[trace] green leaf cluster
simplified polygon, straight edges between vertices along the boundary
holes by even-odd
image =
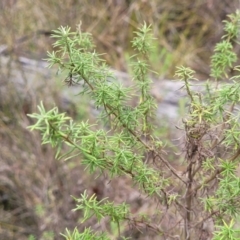
[[[194,239],[193,228],[197,232],[202,219],[208,220],[213,218],[216,222],[216,230],[214,239],[237,239],[238,230],[233,229],[240,210],[240,181],[236,174],[239,163],[240,149],[240,132],[238,107],[240,100],[238,75],[228,78],[232,70],[239,71],[240,66],[233,66],[237,61],[237,56],[234,50],[239,33],[240,14],[237,10],[236,14],[229,15],[229,20],[224,22],[225,34],[221,42],[216,45],[211,61],[211,78],[206,83],[203,91],[196,90],[194,71],[184,66],[178,67],[176,71],[176,77],[181,80],[188,99],[187,105],[188,113],[182,122],[185,139],[184,154],[178,154],[184,169],[180,173],[166,157],[169,150],[163,150],[163,141],[156,136],[154,121],[157,106],[150,92],[151,85],[149,59],[150,54],[153,49],[151,27],[144,23],[138,30],[132,42],[132,46],[137,53],[131,57],[131,65],[133,76],[133,86],[125,87],[114,75],[95,51],[91,35],[87,33],[81,33],[80,25],[75,33],[68,27],[61,27],[55,31],[52,37],[56,39],[54,46],[57,50],[48,54],[48,61],[50,67],[56,64],[60,70],[68,71],[68,76],[64,81],[69,85],[81,85],[80,94],[88,95],[94,102],[96,108],[99,112],[98,120],[95,125],[90,125],[88,121],[77,123],[63,113],[59,113],[57,106],[47,112],[42,101],[38,107],[39,113],[30,114],[29,116],[36,119],[36,123],[28,128],[41,131],[43,144],[50,144],[57,149],[56,158],[67,160],[77,156],[90,172],[104,173],[111,177],[126,175],[132,179],[133,183],[150,197],[154,197],[164,211],[177,213],[183,219],[174,225],[179,229],[174,233],[184,232],[184,239]],[[167,234],[158,224],[151,223],[150,218],[133,217],[128,205],[124,203],[117,205],[105,199],[99,201],[95,195],[89,197],[86,191],[79,198],[75,198],[77,205],[75,209],[83,212],[82,223],[95,216],[99,222],[106,217],[118,225],[118,235],[121,235],[120,223],[126,221],[135,223],[136,228],[140,224],[152,229],[160,235],[171,236],[170,232],[176,230],[172,226]],[[109,239],[107,233],[96,233],[87,227],[81,234],[76,228],[73,232],[66,230],[65,239]],[[221,84],[217,81],[227,78],[229,82]]]

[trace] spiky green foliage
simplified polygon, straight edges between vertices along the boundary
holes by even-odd
[[[42,102],[39,108],[39,113],[28,115],[38,121],[30,129],[37,129],[42,133],[43,143],[49,143],[58,148],[56,157],[67,159],[77,156],[81,156],[81,161],[91,172],[107,173],[109,177],[125,175],[131,177],[133,182],[150,197],[155,198],[158,203],[159,215],[144,218],[140,216],[133,216],[125,203],[117,205],[104,199],[100,201],[96,196],[89,196],[85,193],[79,198],[75,198],[77,205],[76,210],[83,210],[83,222],[93,215],[100,221],[107,217],[118,225],[118,235],[121,236],[121,223],[127,221],[135,224],[137,229],[140,224],[150,229],[154,230],[159,238],[163,237],[187,239],[195,239],[202,234],[211,235],[215,230],[214,226],[207,230],[206,221],[217,222],[216,226],[215,239],[222,239],[227,236],[231,238],[237,234],[231,230],[240,210],[239,199],[239,177],[236,175],[240,152],[239,131],[239,113],[234,111],[239,103],[239,85],[235,79],[239,79],[238,74],[231,80],[231,84],[223,84],[207,83],[204,92],[194,90],[194,71],[185,67],[179,67],[176,72],[176,76],[181,80],[188,97],[188,114],[183,120],[183,126],[185,137],[185,154],[180,157],[185,160],[182,164],[176,161],[184,170],[180,171],[165,157],[161,141],[155,134],[153,122],[156,105],[150,91],[151,81],[148,74],[150,70],[148,64],[149,54],[151,50],[151,28],[145,24],[137,32],[132,44],[137,53],[132,58],[134,90],[138,93],[137,103],[133,106],[129,104],[129,100],[133,99],[132,88],[127,88],[121,85],[113,75],[99,55],[94,50],[94,45],[89,34],[85,34],[80,31],[71,32],[69,27],[62,27],[55,31],[53,36],[56,40],[54,45],[58,50],[49,54],[49,60],[50,66],[57,64],[60,69],[68,71],[67,83],[71,85],[82,83],[81,94],[88,94],[94,102],[97,109],[101,110],[97,124],[93,126],[86,122],[74,123],[72,119],[59,112],[57,108],[46,111]],[[236,61],[236,55],[233,51],[232,43],[238,35],[238,25],[240,17],[239,12],[229,16],[230,21],[225,21],[225,28],[226,34],[223,41],[216,46],[211,65],[212,71],[211,75],[216,81],[226,77],[229,69]],[[72,232],[67,231],[66,239],[109,239],[106,232],[102,235],[87,229],[81,234],[76,229]],[[171,218],[172,211],[177,219],[172,224],[164,228],[160,223],[165,215]],[[154,219],[159,217],[159,224],[154,224]],[[68,152],[62,152],[63,148],[67,148]]]

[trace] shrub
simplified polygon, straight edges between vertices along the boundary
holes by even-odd
[[[145,229],[155,232],[157,239],[206,239],[212,237],[217,240],[224,239],[240,239],[240,233],[237,229],[238,219],[240,188],[240,179],[237,174],[240,152],[240,131],[238,105],[240,99],[238,77],[239,66],[235,66],[237,59],[234,48],[238,38],[239,30],[240,12],[235,14],[229,15],[229,20],[224,22],[225,33],[221,42],[217,44],[211,60],[211,74],[203,92],[193,90],[192,85],[195,84],[194,71],[186,67],[177,68],[176,77],[181,80],[188,97],[188,113],[182,121],[181,129],[184,136],[184,147],[173,163],[168,157],[164,139],[159,139],[154,122],[157,105],[149,92],[151,85],[149,74],[150,70],[148,62],[152,49],[151,27],[146,24],[139,28],[131,44],[137,53],[132,58],[133,88],[125,87],[117,80],[101,58],[94,50],[94,46],[90,34],[81,32],[79,27],[75,33],[67,27],[62,27],[54,31],[53,36],[56,40],[54,47],[58,50],[48,54],[50,67],[57,64],[60,70],[68,70],[68,76],[65,82],[70,85],[82,84],[81,94],[89,95],[99,112],[98,120],[95,125],[90,125],[88,121],[76,123],[64,113],[59,113],[57,106],[47,112],[42,102],[38,107],[39,113],[29,114],[38,121],[28,128],[41,131],[43,144],[50,144],[57,149],[55,158],[68,160],[79,155],[82,163],[92,173],[107,174],[110,178],[126,175],[130,177],[134,185],[157,202],[158,207],[154,215],[145,216],[131,213],[131,207],[124,202],[117,205],[106,199],[99,200],[95,195],[89,196],[85,191],[80,198],[74,197],[77,205],[75,210],[83,211],[83,222],[95,215],[99,222],[104,218],[109,217],[109,221],[116,224],[118,238],[127,239],[123,234],[121,226],[126,222],[132,227],[138,230]],[[77,228],[73,231],[67,230],[63,236],[67,239],[111,239],[107,231],[101,232],[87,227],[81,234]],[[138,100],[136,104],[130,104],[131,100],[136,97],[134,92],[138,93]],[[230,71],[237,72],[232,78],[227,77]]]

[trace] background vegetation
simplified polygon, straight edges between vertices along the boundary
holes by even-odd
[[[21,56],[37,59],[45,58],[47,50],[51,51],[53,41],[49,37],[52,29],[67,25],[75,29],[76,25],[80,23],[83,30],[92,33],[98,52],[108,52],[104,56],[108,64],[116,69],[128,71],[128,58],[131,54],[130,41],[136,28],[145,21],[152,26],[157,41],[155,54],[151,55],[151,64],[153,69],[157,69],[165,77],[172,78],[177,65],[186,65],[192,67],[203,80],[209,73],[209,59],[215,45],[222,33],[222,25],[221,21],[225,19],[227,14],[234,12],[239,6],[239,1],[218,1],[206,0],[192,1],[188,0],[180,1],[175,0],[163,1],[159,0],[147,1],[120,1],[116,0],[100,1],[83,1],[79,0],[51,1],[44,0],[40,1],[4,0],[0,3],[0,31],[1,55],[10,56],[9,65],[1,64],[0,87],[0,177],[0,239],[28,239],[31,234],[39,239],[60,239],[59,233],[66,227],[70,229],[74,228],[80,216],[71,210],[76,205],[69,195],[79,196],[86,188],[90,193],[95,193],[99,199],[108,196],[116,202],[121,202],[124,198],[129,203],[134,203],[136,207],[131,211],[155,212],[154,205],[132,188],[127,179],[113,180],[109,183],[103,177],[94,182],[79,165],[77,158],[69,163],[57,162],[54,158],[55,152],[47,147],[39,145],[40,137],[35,133],[31,133],[25,128],[31,123],[26,114],[36,110],[36,104],[48,95],[48,104],[52,106],[52,102],[61,102],[55,85],[51,84],[33,93],[27,89],[19,93],[12,82],[8,81],[14,71],[12,63]],[[89,118],[87,114],[92,114],[91,109],[85,108],[83,98],[81,105],[77,105],[76,109],[67,108],[75,119]],[[144,234],[136,235],[136,239],[147,239]],[[96,221],[89,224],[98,228]],[[21,70],[21,64],[13,65]],[[114,226],[111,233],[116,236]],[[51,76],[48,82],[55,77]]]

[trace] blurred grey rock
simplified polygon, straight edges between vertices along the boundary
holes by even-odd
[[[24,98],[28,95],[32,96],[31,100],[41,91],[43,92],[42,99],[44,101],[53,101],[54,97],[54,91],[57,95],[60,88],[61,90],[59,102],[58,103],[63,110],[68,112],[68,107],[72,109],[75,102],[76,96],[81,90],[81,86],[65,87],[61,88],[61,84],[64,85],[59,80],[59,78],[64,78],[64,76],[56,76],[57,69],[47,69],[47,62],[43,61],[38,61],[22,57],[13,60],[5,56],[0,56],[0,69],[2,77],[0,79],[0,94],[5,95],[9,91],[7,87],[10,83],[17,88],[20,95]],[[176,81],[161,79],[154,79],[153,82],[151,91],[156,100],[158,105],[157,116],[160,117],[164,117],[174,121],[179,117],[179,102],[186,98],[187,103],[186,93],[181,89],[183,85],[180,81]],[[121,81],[126,86],[131,86],[131,77],[126,73],[114,70],[113,72],[117,80]],[[1,104],[1,97],[0,99],[0,106]]]

